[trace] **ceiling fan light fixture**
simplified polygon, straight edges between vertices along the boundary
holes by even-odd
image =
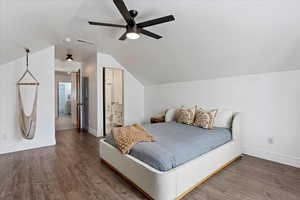
[[[127,38],[133,40],[137,39],[141,36],[137,33],[135,32],[128,32],[126,35]]]
[[[135,24],[133,27],[128,27],[127,30],[126,37],[129,39],[134,40],[139,38],[140,36],[140,31]]]
[[[72,54],[67,54],[66,61],[74,61],[74,60],[72,56]]]

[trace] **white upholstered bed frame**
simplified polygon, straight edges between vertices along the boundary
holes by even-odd
[[[241,154],[240,125],[240,114],[235,112],[232,123],[232,139],[231,141],[184,164],[165,172],[159,171],[143,162],[130,155],[122,155],[119,150],[104,141],[104,139],[100,140],[100,156],[102,161],[107,164],[130,182],[138,189],[145,194],[148,198],[158,200],[176,200],[180,199],[210,177],[237,159]]]

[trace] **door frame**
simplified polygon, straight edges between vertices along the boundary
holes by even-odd
[[[76,123],[73,129],[74,131],[75,129],[77,130],[81,132],[82,132],[82,100],[83,102],[82,95],[82,82],[83,76],[82,69],[82,65],[81,63],[80,67],[76,67],[76,70],[75,68],[70,71],[62,70],[55,69],[54,73],[55,79],[55,83],[54,92],[56,96],[54,100],[58,102],[54,102],[58,104],[59,104],[59,82],[65,82],[63,81],[58,81],[57,83],[56,75],[62,72],[63,73],[67,73],[71,75],[71,81],[70,81],[72,84],[72,75],[73,73],[77,74],[75,76],[76,98],[76,102],[74,104],[76,116],[76,119],[74,119],[75,124]],[[54,121],[56,121],[58,119],[59,115],[59,106],[55,107],[55,112]]]

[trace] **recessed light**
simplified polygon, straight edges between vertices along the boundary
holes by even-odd
[[[71,42],[71,37],[70,39],[69,37],[64,40],[67,42]]]

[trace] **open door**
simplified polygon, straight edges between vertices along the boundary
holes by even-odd
[[[80,132],[82,128],[81,127],[81,111],[82,107],[81,98],[80,91],[81,93],[80,84],[81,86],[80,77],[81,77],[80,74],[80,69],[77,73],[76,71],[76,97],[77,113],[77,121],[76,123],[78,131]]]
[[[72,88],[72,92],[71,97],[72,97],[71,101],[72,117],[72,122],[75,126],[78,131],[81,131],[81,108],[81,91],[80,93],[81,85],[80,79],[81,79],[80,73],[80,69],[78,72],[72,72],[71,76]]]
[[[82,92],[81,96],[82,102],[81,110],[82,114],[81,125],[82,130],[85,130],[83,131],[88,132],[89,128],[89,102],[89,78],[87,77],[83,77],[82,80],[81,89],[82,87]]]

